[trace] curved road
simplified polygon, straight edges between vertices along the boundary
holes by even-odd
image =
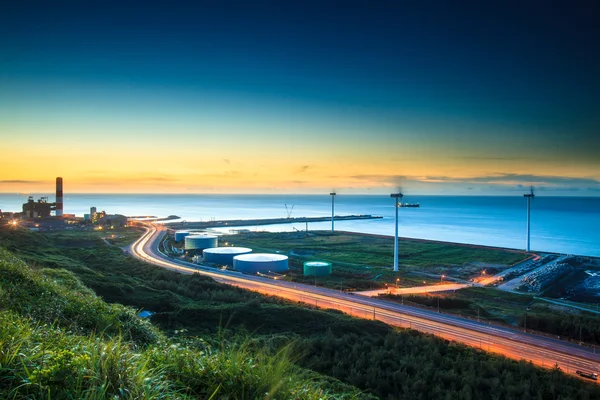
[[[414,329],[491,352],[498,353],[517,360],[524,359],[540,366],[551,367],[557,364],[566,373],[575,374],[575,370],[600,372],[600,354],[596,354],[592,349],[534,334],[526,333],[505,327],[494,326],[450,315],[415,308],[385,301],[358,296],[330,289],[242,274],[237,272],[218,270],[168,258],[158,250],[158,246],[167,231],[166,227],[151,225],[143,235],[131,247],[131,253],[137,258],[161,267],[187,274],[197,273],[211,277],[219,282],[312,305],[322,308],[336,309],[348,314],[363,318],[379,320],[394,326]]]

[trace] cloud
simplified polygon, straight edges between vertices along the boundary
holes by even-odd
[[[460,188],[470,191],[483,188],[494,190],[498,189],[521,190],[528,189],[531,184],[541,191],[547,191],[572,192],[585,190],[592,191],[600,191],[600,180],[587,177],[578,177],[546,175],[503,173],[495,173],[493,174],[470,177],[455,177],[438,175],[430,176],[410,176],[374,174],[354,175],[349,178],[375,186],[392,187],[396,185],[411,188],[419,187],[423,189],[425,185]]]
[[[303,165],[299,167],[296,172],[299,173],[303,173],[305,172],[310,168],[312,167],[309,165]]]
[[[427,176],[425,181],[429,181],[474,183],[488,183],[497,184],[516,185],[521,187],[531,185],[548,185],[552,186],[573,185],[600,185],[600,180],[589,178],[577,177],[559,176],[522,174],[498,173],[484,176],[470,177]]]
[[[0,183],[3,184],[34,184],[47,183],[51,181],[35,180],[0,180]]]
[[[458,157],[452,157],[450,158],[464,160],[485,161],[510,161],[527,159],[531,160],[533,158],[529,157],[530,158],[522,157],[511,156],[499,157],[488,157],[468,156],[462,156]]]
[[[224,158],[223,157],[222,161],[229,165],[230,165],[231,161],[230,159]]]

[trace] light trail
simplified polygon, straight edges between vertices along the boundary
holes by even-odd
[[[523,332],[505,327],[495,326],[459,317],[350,294],[329,289],[283,281],[278,281],[231,271],[216,270],[170,259],[160,253],[158,245],[166,233],[166,227],[151,225],[147,230],[131,247],[132,254],[142,260],[164,268],[187,274],[197,273],[211,277],[219,282],[290,300],[328,309],[335,309],[356,317],[378,320],[393,326],[413,329],[495,353],[517,360],[523,359],[544,367],[551,367],[558,365],[564,372],[577,376],[574,371],[581,370],[599,372],[600,356],[588,348],[567,343],[544,336]]]

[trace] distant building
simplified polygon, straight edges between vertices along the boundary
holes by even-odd
[[[49,203],[47,197],[42,197],[35,202],[33,196],[29,196],[27,203],[25,203],[22,205],[24,218],[43,218],[51,216],[51,211],[55,209],[55,203]]]
[[[98,224],[110,227],[123,227],[127,226],[127,221],[128,221],[126,216],[118,214],[112,215],[103,213],[105,214],[100,218],[97,220]]]

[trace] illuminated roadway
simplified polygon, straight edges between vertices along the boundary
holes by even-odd
[[[375,299],[368,298],[330,289],[243,274],[236,272],[208,268],[169,258],[160,252],[158,247],[167,230],[164,226],[150,225],[146,232],[131,246],[131,253],[137,258],[164,268],[188,274],[198,273],[212,278],[219,282],[232,285],[298,302],[303,302],[320,308],[335,309],[354,316],[370,319],[375,319],[397,327],[410,328],[491,352],[498,353],[517,360],[524,359],[540,366],[551,367],[557,364],[565,372],[572,374],[577,370],[600,372],[600,355],[595,353],[595,349],[505,327],[491,325],[459,317]]]

